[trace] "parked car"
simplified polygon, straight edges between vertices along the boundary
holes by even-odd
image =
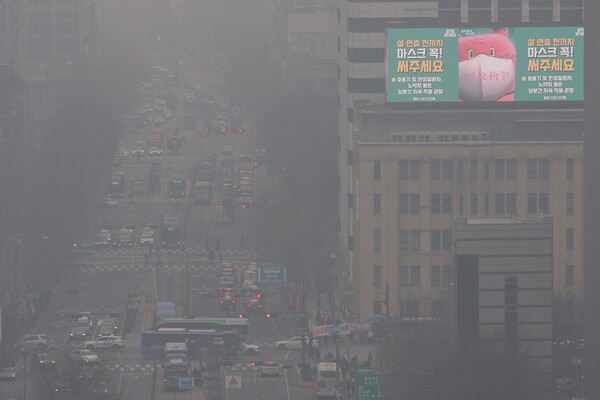
[[[18,373],[18,369],[17,368],[13,366],[14,367],[9,367],[5,368],[1,371],[0,372],[0,380],[3,381],[11,381],[16,379]]]

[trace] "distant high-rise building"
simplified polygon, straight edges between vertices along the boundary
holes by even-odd
[[[7,64],[16,65],[19,60],[19,44],[21,28],[19,24],[20,6],[22,2],[18,0],[0,0],[0,64]]]

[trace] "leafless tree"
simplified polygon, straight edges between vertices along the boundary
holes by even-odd
[[[389,325],[388,344],[384,345],[382,361],[384,371],[390,378],[386,390],[392,398],[447,400],[540,400],[550,398],[550,383],[537,373],[526,357],[520,356],[509,356],[499,352],[502,347],[497,342],[491,343],[482,342],[477,346],[467,349],[463,348],[459,350],[454,340],[450,325],[440,320],[409,320]]]

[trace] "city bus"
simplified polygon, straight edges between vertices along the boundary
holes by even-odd
[[[336,363],[328,362],[321,362],[317,364],[317,376],[315,390],[317,399],[328,398],[334,398],[336,391],[336,383],[339,384],[343,381],[341,376],[341,372],[337,369]]]
[[[213,329],[219,331],[225,331],[234,330],[240,333],[247,343],[251,343],[251,329],[250,322],[248,318],[174,318],[164,318],[157,321],[155,325],[155,329],[168,328],[184,328],[190,330]]]
[[[120,173],[114,173],[111,177],[108,183],[107,192],[108,197],[115,198],[123,198],[125,191],[125,179],[124,174]]]
[[[200,354],[201,349],[222,348],[224,358],[232,358],[242,356],[242,345],[243,339],[241,334],[235,330],[220,331],[215,329],[198,330],[182,328],[161,328],[156,330],[145,330],[141,331],[140,346],[140,353],[142,357],[159,359],[164,357],[164,351],[167,343],[180,342],[186,343],[187,358],[197,358]]]
[[[164,216],[163,221],[161,228],[161,239],[163,247],[168,248],[178,248],[181,244],[181,235],[182,231],[178,216]]]

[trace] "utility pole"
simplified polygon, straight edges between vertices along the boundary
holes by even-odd
[[[390,315],[389,310],[389,283],[386,283],[385,294],[385,300],[386,312],[386,316],[389,320]]]
[[[301,294],[302,308],[302,313],[306,313],[306,304],[305,283],[305,259],[306,257],[303,253],[301,256],[302,263],[301,266],[301,270],[302,278],[301,276],[302,282],[301,288],[302,292]]]

